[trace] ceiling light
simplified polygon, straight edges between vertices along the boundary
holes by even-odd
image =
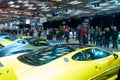
[[[39,7],[42,9],[46,8],[44,5],[43,7]]]
[[[16,13],[19,14],[23,14],[21,13]]]
[[[116,8],[118,6],[109,6],[105,8],[111,9],[112,8]]]
[[[29,1],[25,1],[22,3],[26,3],[24,4],[29,3]]]
[[[3,12],[1,9],[0,12]]]
[[[19,8],[21,6],[17,5],[16,4],[15,8]]]
[[[12,13],[15,11],[10,11]]]
[[[37,5],[39,6],[46,6],[47,4],[47,2],[42,2]]]
[[[64,1],[62,0],[56,0],[59,1]]]
[[[7,4],[11,5],[15,3],[14,1],[11,1]]]
[[[32,7],[27,8],[30,9],[32,9]]]
[[[115,2],[116,4],[120,2],[119,0],[115,0]]]
[[[73,5],[82,3],[79,1],[73,1],[68,3],[69,4],[73,4]]]
[[[15,5],[10,5],[10,7],[15,7]]]
[[[8,13],[6,10],[4,13]]]
[[[23,1],[22,0],[18,0],[18,3],[23,3]]]
[[[17,13],[19,11],[14,11],[14,13]]]
[[[27,9],[34,10],[37,8],[35,7],[30,7]]]
[[[32,6],[31,7],[35,5],[31,4],[28,6]]]
[[[106,11],[110,9],[103,9],[105,8],[101,9],[101,11]]]
[[[44,9],[41,11],[50,11],[50,9]]]
[[[52,14],[46,14],[46,17],[52,17]]]
[[[27,4],[24,4],[24,8],[25,7],[29,6],[28,2]]]
[[[34,10],[37,8],[35,7],[33,8],[31,9]]]

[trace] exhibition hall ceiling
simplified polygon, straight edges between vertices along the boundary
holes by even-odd
[[[89,16],[98,14],[97,15],[107,14],[115,12],[119,12],[120,10],[120,0],[0,0],[0,22],[13,20],[19,18],[30,18],[39,19],[45,17],[48,19],[46,20],[52,20],[65,18],[76,17]]]

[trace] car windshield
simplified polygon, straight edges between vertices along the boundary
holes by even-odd
[[[25,38],[23,39],[30,43],[31,42],[32,42],[36,39],[32,38]]]
[[[4,47],[1,43],[0,45],[0,49]]]
[[[48,46],[49,45],[47,41],[45,39],[35,38],[29,38],[31,39],[26,38],[28,39],[24,39],[28,41],[30,45],[37,46]]]
[[[26,54],[20,55],[18,58],[21,62],[31,65],[37,66],[45,64],[54,60],[58,58],[71,52],[75,50],[75,49],[72,48],[74,47],[66,46],[64,45],[65,46],[62,45],[61,47],[60,45],[58,46],[49,47],[44,49],[43,49],[33,52]]]
[[[16,38],[14,35],[7,33],[1,33],[0,36],[0,38],[8,39],[13,40],[17,39]]]

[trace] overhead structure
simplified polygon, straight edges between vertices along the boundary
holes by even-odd
[[[81,17],[87,15],[93,15],[103,13],[111,13],[116,11],[119,12],[119,10],[120,0],[0,0],[0,22],[8,21],[20,18],[25,18],[27,17],[32,18],[30,17],[38,19],[42,17],[46,17],[48,21],[49,20],[52,20],[60,18],[65,18],[73,16],[76,16]]]

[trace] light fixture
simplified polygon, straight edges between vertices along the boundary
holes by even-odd
[[[120,0],[115,0],[115,2],[116,4],[120,3]]]
[[[36,10],[36,7],[33,7],[32,10]]]
[[[29,4],[30,7],[31,5],[31,7],[35,5],[31,4]]]
[[[10,7],[15,7],[15,5],[10,5]]]
[[[6,10],[4,13],[8,13]]]
[[[30,19],[26,19],[25,22],[26,24],[30,24]]]
[[[11,1],[7,4],[11,5],[15,3],[14,1]]]
[[[16,4],[15,8],[19,8],[21,6],[17,5]]]
[[[39,8],[44,9],[47,7],[43,6]]]
[[[18,3],[23,3],[23,1],[22,0],[18,0]]]
[[[30,9],[32,9],[32,7],[27,8]]]
[[[22,5],[25,7],[29,6],[29,4],[27,3],[27,4]]]
[[[27,0],[26,1],[22,2],[26,4],[30,2]]]

